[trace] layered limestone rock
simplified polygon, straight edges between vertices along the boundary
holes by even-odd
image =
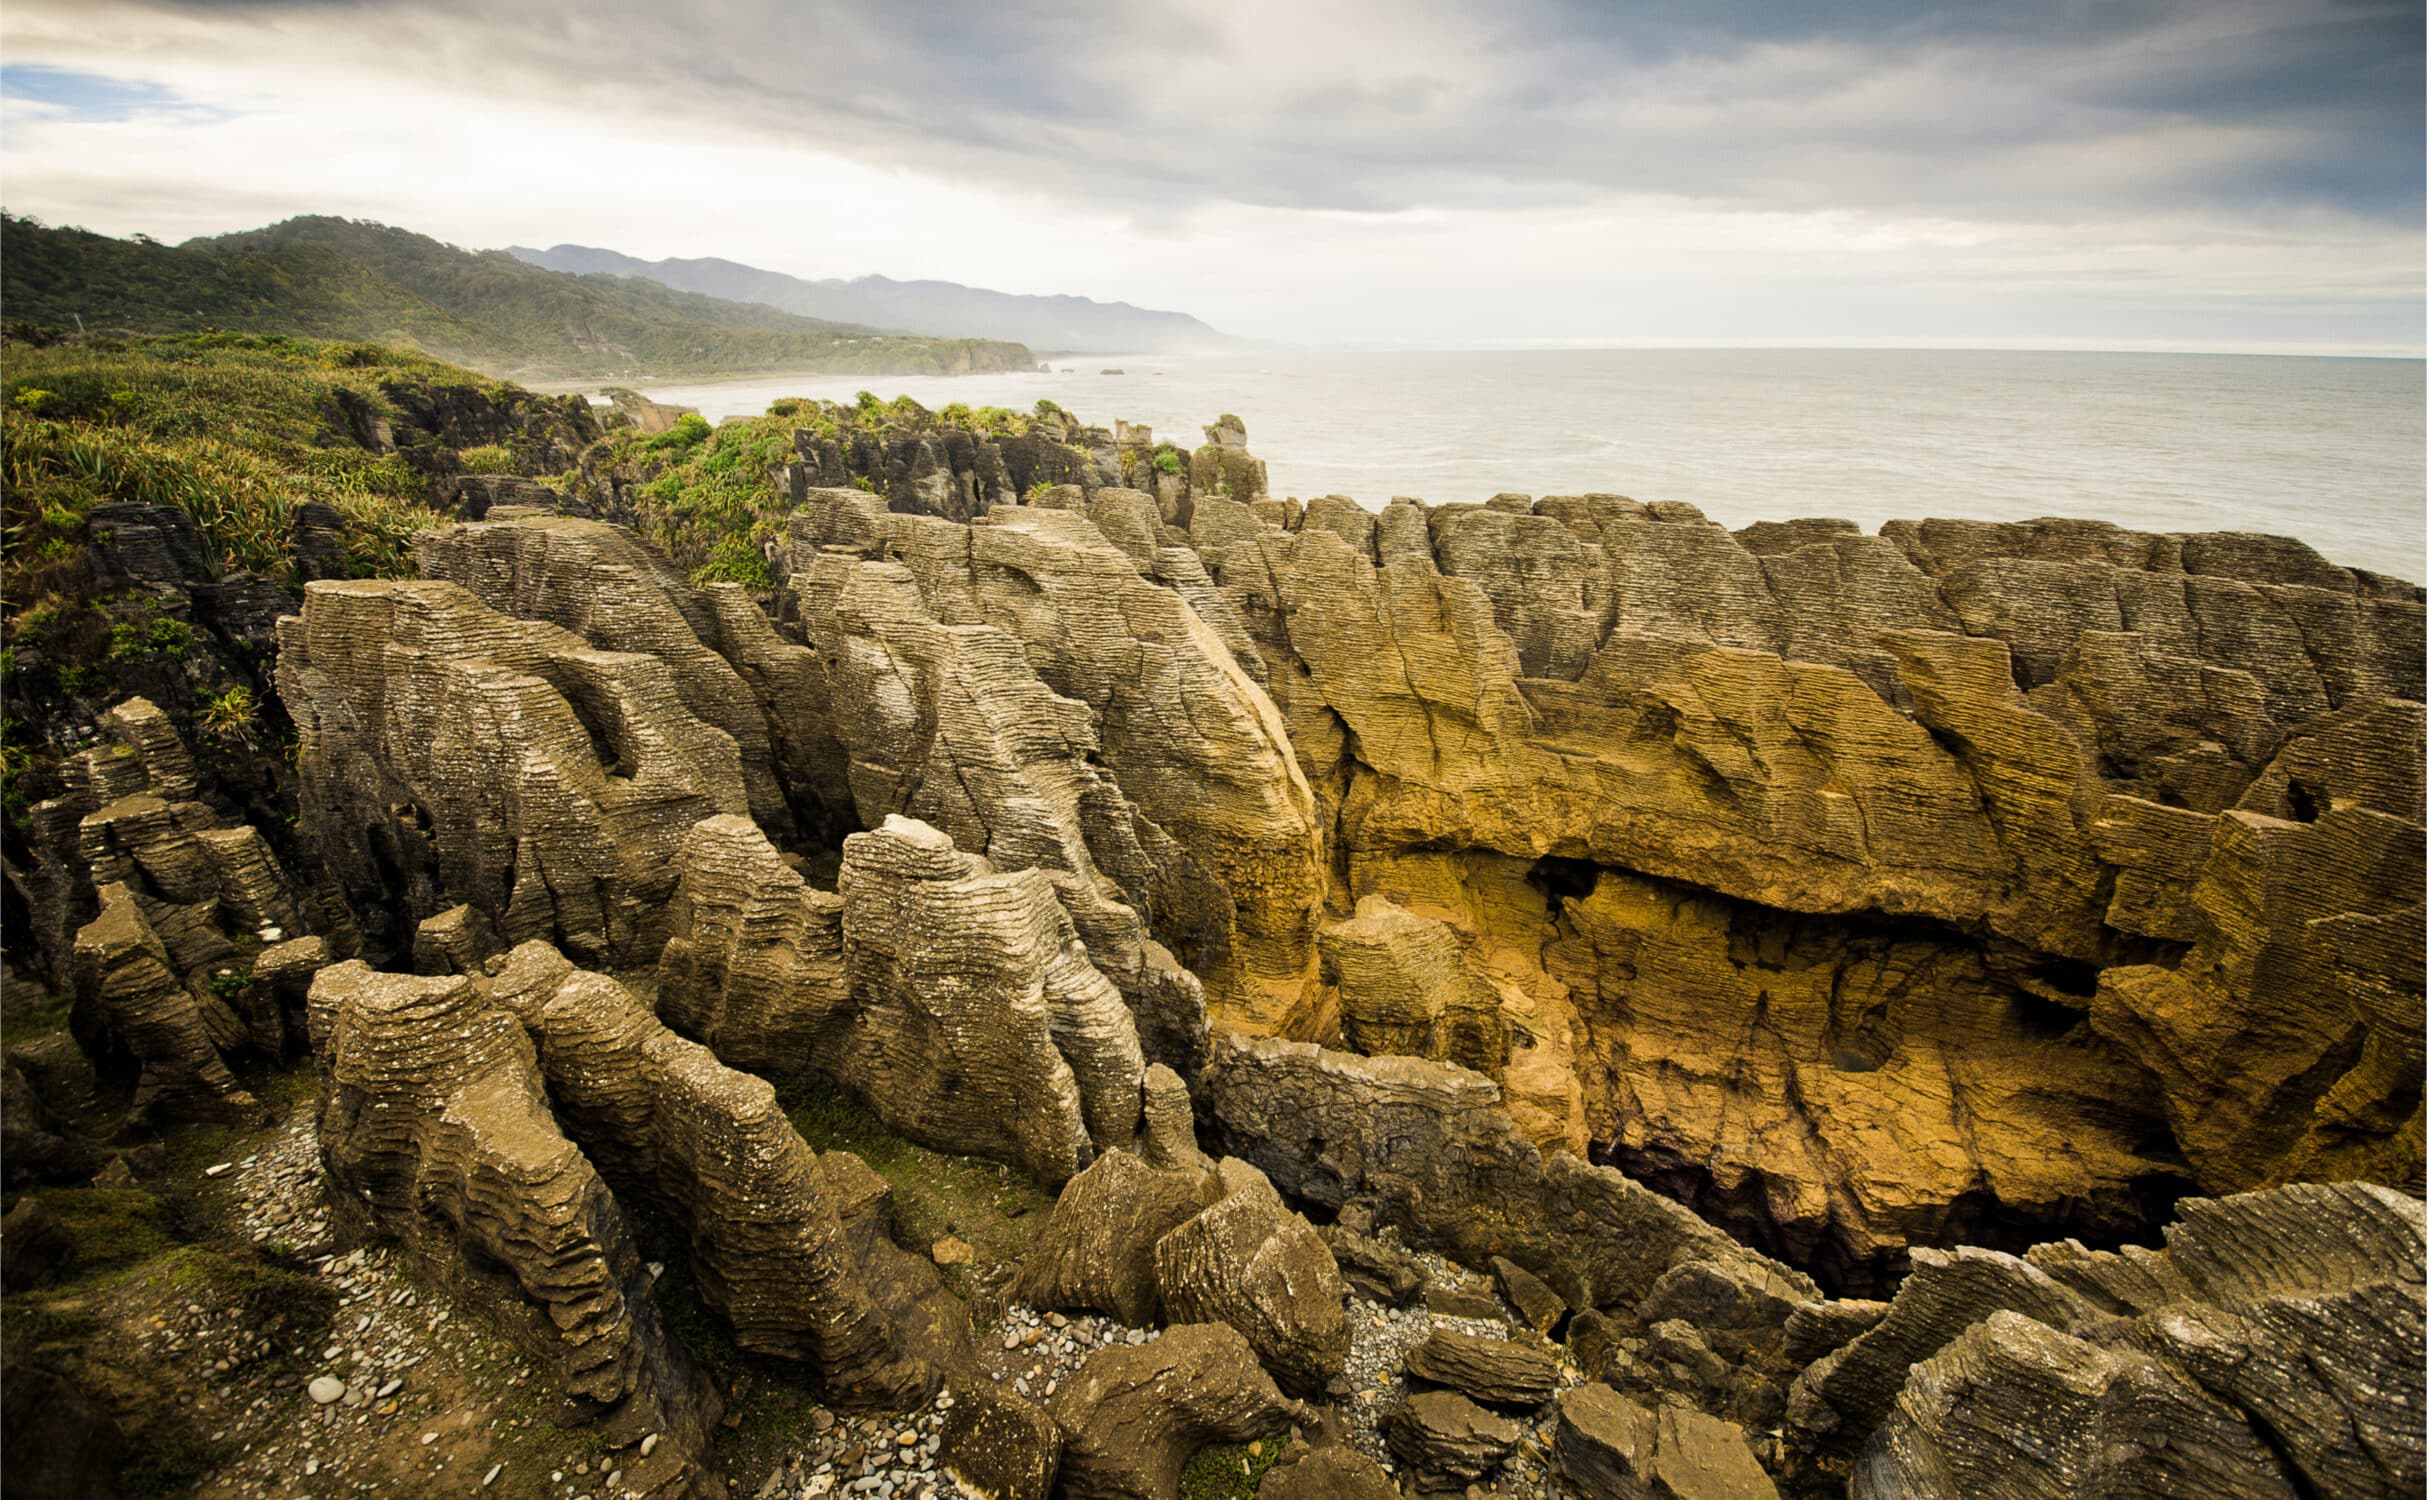
[[[279,691],[299,730],[300,829],[337,879],[375,957],[406,952],[418,922],[460,903],[475,906],[507,942],[546,939],[584,962],[649,963],[659,954],[683,836],[703,817],[747,811],[749,800],[734,737],[693,713],[666,660],[598,649],[560,627],[504,617],[455,583],[348,581],[309,584],[301,615],[280,622]]]
[[[1642,1303],[1671,1273],[1700,1264],[1742,1298],[1741,1322],[1779,1329],[1796,1306],[1818,1300],[1818,1289],[1803,1275],[1746,1249],[1681,1206],[1609,1170],[1560,1152],[1547,1157],[1518,1131],[1489,1079],[1454,1066],[1398,1057],[1369,1058],[1276,1039],[1233,1034],[1218,1045],[1198,1088],[1199,1103],[1221,1148],[1252,1163],[1289,1196],[1333,1211],[1353,1202],[1380,1226],[1472,1266],[1501,1256],[1541,1277],[1577,1309]]]
[[[704,819],[682,845],[669,939],[659,958],[659,1009],[669,1025],[714,1049],[726,1063],[777,1072],[822,1071],[859,1094],[889,1127],[926,1145],[1015,1163],[1046,1183],[1061,1184],[1107,1148],[1137,1143],[1147,1068],[1136,1019],[1120,992],[1093,964],[1049,873],[1033,866],[1002,871],[926,823],[889,815],[881,829],[846,839],[837,895],[812,890],[744,817]]]
[[[793,587],[803,626],[828,664],[829,729],[847,760],[843,774],[860,822],[871,827],[896,814],[927,822],[1004,869],[1037,868],[1048,873],[1098,967],[1118,982],[1156,1059],[1189,1075],[1200,1057],[1206,1025],[1198,983],[1148,931],[1149,915],[1200,964],[1227,951],[1229,932],[1225,900],[1210,876],[1156,824],[1141,815],[1097,761],[1102,749],[1090,706],[1046,687],[1016,637],[993,624],[966,622],[933,607],[910,569],[881,562],[855,566],[824,556],[795,569]]]
[[[1243,1161],[1227,1160],[1220,1164],[1221,1199],[1164,1234],[1154,1247],[1155,1276],[1167,1314],[1179,1323],[1221,1322],[1240,1330],[1283,1387],[1308,1398],[1318,1396],[1345,1368],[1351,1338],[1343,1309],[1348,1294],[1330,1250],[1306,1220],[1288,1209],[1265,1176]]]
[[[734,740],[751,817],[779,835],[791,830],[791,808],[778,781],[774,738],[761,697],[718,649],[718,617],[669,565],[621,528],[591,521],[550,517],[454,525],[418,535],[414,550],[423,577],[456,583],[499,614],[557,625],[600,651],[654,657],[666,666],[685,709]]]
[[[1377,516],[1325,499],[1296,524],[1199,505],[1191,544],[1249,629],[1300,763],[1344,855],[1352,898],[1379,894],[1451,925],[1512,1016],[1511,1107],[1560,1099],[1520,1059],[1574,1088],[1586,1136],[1617,1163],[1850,1286],[1894,1274],[1904,1245],[1982,1236],[2013,1244],[2050,1222],[2106,1238],[2147,1228],[2187,1184],[2218,1191],[2299,1175],[2417,1177],[2421,943],[2416,940],[2421,597],[2416,587],[2337,568],[2277,538],[2149,536],[2089,523],[1899,523],[1877,537],[1819,520],[1725,532],[1689,508],[1601,496],[1499,497],[1483,507],[1395,502]],[[1415,1050],[1389,1019],[1427,1012],[1342,989],[1344,1032],[1372,1049]],[[2336,850],[2342,879],[2301,877],[2302,842]],[[1472,984],[1454,973],[1424,989],[1447,1013]],[[1534,902],[1506,899],[1512,865],[1540,890]],[[2254,1031],[2289,1045],[2245,1050],[2220,1040]],[[2269,842],[2252,817],[2303,824]]]
[[[511,1013],[480,995],[468,977],[383,975],[356,960],[324,969],[311,988],[311,1030],[324,1072],[317,1131],[335,1210],[403,1243],[426,1275],[485,1312],[542,1367],[560,1394],[559,1422],[592,1425],[618,1456],[627,1488],[649,1496],[707,1495],[723,1488],[703,1467],[716,1399],[661,1324],[647,1275],[615,1198],[579,1149],[562,1134],[549,1107],[533,1046]]]
[[[1091,964],[1045,873],[1033,868],[1000,872],[925,823],[890,816],[881,829],[847,838],[840,880],[842,953],[855,1008],[824,1067],[859,1093],[890,1127],[915,1140],[1015,1163],[1044,1183],[1059,1185],[1089,1163],[1098,1147],[1131,1143],[1139,1128],[1145,1063],[1131,1014],[1116,990]]]
[[[1139,1151],[1111,1148],[1061,1189],[1045,1225],[1024,1260],[1019,1293],[1031,1305],[1050,1309],[1103,1311],[1129,1326],[1150,1326],[1163,1320],[1164,1308],[1156,1251],[1163,1238],[1220,1200],[1224,1187],[1213,1166],[1195,1147],[1189,1097],[1177,1077],[1158,1064],[1147,1071],[1144,1126]]]
[[[1293,1422],[1312,1423],[1313,1412],[1284,1396],[1258,1364],[1246,1339],[1228,1324],[1215,1324],[1176,1325],[1145,1345],[1114,1345],[1094,1351],[1062,1385],[1050,1404],[1051,1415],[1064,1434],[1060,1492],[1072,1500],[1178,1500],[1181,1468],[1205,1444],[1275,1438]]]
[[[1242,1020],[1281,1025],[1303,1000],[1324,876],[1315,806],[1271,702],[1211,626],[1176,593],[1141,574],[1139,564],[1078,513],[1043,507],[997,508],[971,524],[887,512],[858,491],[810,491],[790,530],[785,611],[829,657],[866,661],[871,691],[836,701],[872,705],[878,722],[859,742],[909,741],[915,754],[949,718],[929,680],[957,673],[974,699],[994,698],[1017,684],[1021,657],[1051,693],[1090,710],[1102,765],[1136,813],[1137,840],[1153,864],[1142,904],[1152,927]],[[895,636],[923,637],[929,665],[913,658],[910,672],[877,657]],[[1119,854],[1082,827],[1094,862],[1119,878]],[[1078,714],[1053,708],[1041,724],[1071,738]],[[900,769],[878,762],[879,792],[898,796]],[[989,626],[1017,648],[1010,655],[968,626]]]
[[[656,997],[658,1014],[674,1029],[708,1046],[732,1066],[755,1072],[791,1073],[815,1065],[830,1053],[835,1033],[848,1023],[852,1005],[843,960],[842,899],[815,889],[785,862],[757,825],[744,816],[720,815],[696,823],[682,843],[669,923],[670,937],[659,954]]]
[[[2291,1186],[2218,1200],[2186,1199],[2161,1251],[2092,1252],[2072,1241],[2037,1246],[2026,1259],[1979,1250],[1915,1253],[1916,1269],[1877,1324],[1810,1366],[1794,1392],[1791,1429],[1810,1454],[1859,1454],[1850,1489],[1855,1496],[2158,1493],[2192,1488],[2217,1494],[2409,1494],[2427,1479],[2427,1443],[2417,1423],[2427,1390],[2427,1210],[2407,1194],[2369,1184]]]
[[[101,716],[105,739],[66,765],[67,794],[31,808],[41,899],[30,916],[55,928],[77,921],[68,947],[78,1038],[104,1078],[129,1077],[138,1118],[247,1119],[259,1105],[235,1080],[226,1060],[245,1051],[279,1059],[301,1028],[296,961],[326,961],[327,943],[300,949],[319,914],[255,827],[226,817],[202,800],[197,766],[165,714],[148,700],[133,697]]]
[[[863,1269],[844,1236],[834,1193],[818,1160],[778,1107],[770,1084],[722,1065],[707,1049],[672,1033],[622,986],[606,976],[577,969],[552,947],[534,940],[512,950],[476,988],[520,1020],[536,1045],[542,1074],[560,1121],[621,1194],[650,1204],[679,1229],[703,1303],[727,1323],[739,1348],[809,1363],[835,1398],[915,1405],[930,1389],[936,1374],[909,1351],[866,1287]]]

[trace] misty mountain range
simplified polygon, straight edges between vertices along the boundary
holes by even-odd
[[[924,335],[1017,341],[1039,351],[1078,353],[1189,353],[1248,347],[1250,342],[1220,332],[1191,315],[1075,296],[1010,294],[943,281],[898,281],[882,276],[811,280],[715,258],[646,261],[606,249],[562,243],[546,250],[514,245],[507,252],[525,262],[555,271],[634,277],[685,291],[738,302],[762,304],[801,316]]]

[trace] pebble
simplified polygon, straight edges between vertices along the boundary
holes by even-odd
[[[347,1392],[346,1383],[336,1377],[323,1375],[312,1380],[307,1387],[307,1393],[312,1401],[324,1407],[341,1399]]]
[[[492,1466],[486,1473],[481,1482],[484,1488],[493,1484],[502,1472],[504,1464],[501,1462]]]
[[[646,1458],[653,1452],[659,1441],[659,1434],[653,1432],[644,1437],[638,1449],[642,1457]]]
[[[234,1170],[234,1162],[224,1162],[205,1167],[203,1176],[215,1179],[223,1176]]]

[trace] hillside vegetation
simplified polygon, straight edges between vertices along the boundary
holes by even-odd
[[[798,316],[763,305],[702,296],[631,278],[561,273],[526,264],[505,252],[470,252],[398,228],[325,217],[296,218],[263,229],[169,245],[142,238],[121,239],[0,215],[0,307],[12,325],[159,335],[210,330],[397,344],[497,376],[530,379],[715,376],[775,371],[942,375],[1030,367],[1035,357],[1020,344],[979,339],[912,337]]]

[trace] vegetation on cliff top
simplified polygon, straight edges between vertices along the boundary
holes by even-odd
[[[626,277],[566,274],[527,264],[503,252],[469,252],[405,230],[329,217],[301,217],[257,230],[168,246],[140,237],[124,240],[0,215],[0,294],[12,323],[68,330],[171,333],[216,330],[405,344],[477,369],[531,380],[616,375],[699,376],[785,370],[860,373],[952,373],[1032,367],[1035,357],[1022,345],[991,340],[914,337],[796,316],[764,305],[725,301]]]
[[[219,747],[250,754],[276,738],[277,707],[248,665],[226,651],[179,595],[128,585],[103,566],[110,537],[91,521],[95,507],[119,501],[168,506],[193,518],[209,567],[224,578],[243,569],[277,589],[296,586],[295,521],[307,503],[333,508],[342,555],[322,563],[355,576],[410,576],[413,533],[440,523],[457,474],[480,471],[543,474],[566,470],[599,428],[580,397],[542,397],[409,351],[357,344],[221,333],[132,340],[88,340],[41,347],[10,341],[0,371],[0,679],[7,710],[0,717],[0,794],[13,818],[39,789],[38,753],[78,702],[91,710],[139,691],[162,702],[206,756]]]
[[[777,400],[762,417],[730,419],[713,427],[692,413],[666,431],[646,436],[628,429],[611,432],[585,456],[576,488],[586,499],[629,525],[699,584],[726,580],[762,589],[771,585],[765,546],[780,533],[792,503],[777,474],[796,456],[796,434],[806,432],[837,443],[851,456],[858,486],[876,492],[880,455],[888,441],[907,434],[953,429],[992,438],[1025,437],[1035,423],[1058,419],[1060,410],[1042,401],[1035,416],[992,406],[972,408],[957,402],[931,413],[907,396],[886,402],[865,391],[851,404],[799,399]]]

